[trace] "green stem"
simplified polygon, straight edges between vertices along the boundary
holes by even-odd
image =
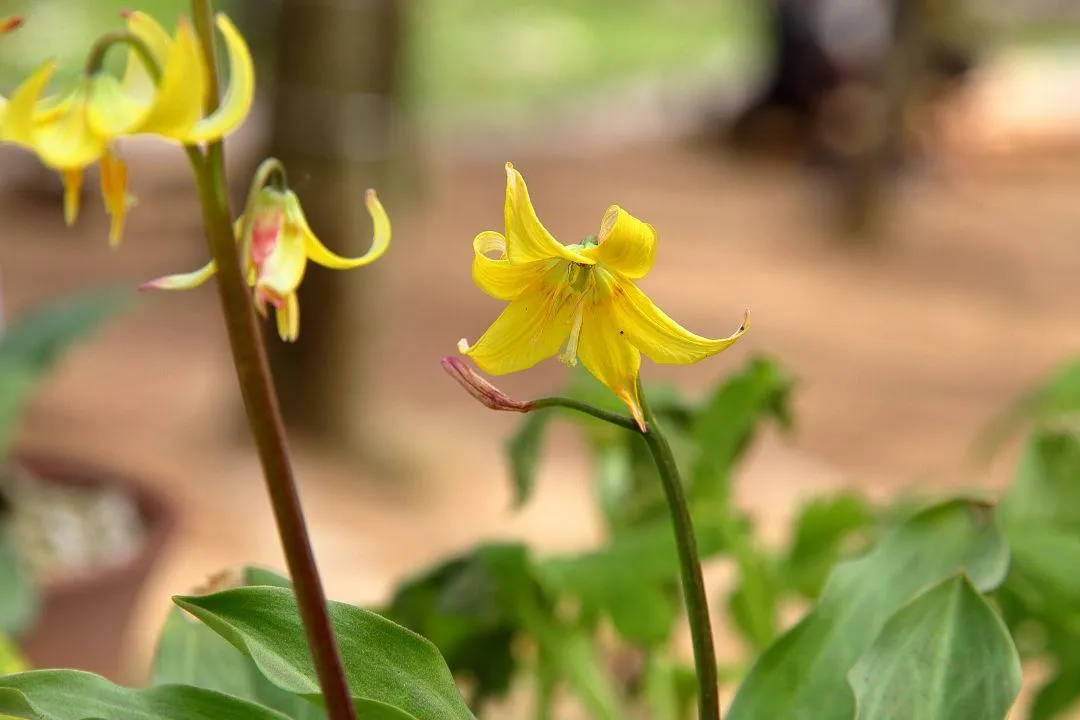
[[[235,366],[248,420],[258,452],[297,602],[328,716],[332,720],[354,720],[356,715],[329,614],[327,602],[317,568],[292,469],[281,415],[260,330],[238,255],[232,223],[224,171],[224,151],[221,142],[208,143],[205,159],[195,160],[199,152],[188,149],[196,173],[210,251],[217,265],[217,283]],[[193,0],[193,20],[210,69],[210,84],[206,110],[208,115],[215,110],[219,101],[210,0]]]
[[[156,84],[160,81],[162,71],[160,65],[147,44],[133,33],[125,31],[118,31],[101,36],[93,45],[87,57],[85,68],[86,75],[91,76],[100,72],[104,64],[105,55],[112,46],[119,44],[127,45],[134,50],[139,57],[152,81]]]
[[[533,411],[545,408],[559,407],[576,411],[609,423],[635,432],[640,432],[633,419],[628,416],[602,409],[581,401],[564,397],[555,396],[538,399],[529,403]]]
[[[699,720],[720,720],[718,670],[701,563],[685,490],[670,446],[646,400],[639,381],[638,392],[648,430],[642,434],[651,452],[663,484],[673,523],[680,565],[681,576],[692,640],[699,691]]]

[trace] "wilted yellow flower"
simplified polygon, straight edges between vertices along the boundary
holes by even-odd
[[[645,277],[654,263],[657,238],[653,227],[633,217],[618,205],[609,206],[602,219],[599,234],[575,245],[562,245],[544,228],[534,212],[523,177],[508,162],[505,207],[505,235],[492,231],[481,232],[474,240],[473,278],[481,291],[510,304],[473,346],[461,339],[458,351],[472,358],[482,370],[495,376],[527,369],[563,350],[559,359],[572,367],[580,359],[587,369],[626,403],[642,431],[646,428],[637,388],[642,353],[655,362],[665,364],[689,364],[717,354],[735,343],[748,329],[748,312],[741,327],[730,337],[713,340],[689,332],[661,311],[632,281]]]
[[[219,139],[239,127],[247,116],[254,97],[254,66],[246,42],[224,14],[216,16],[217,27],[226,40],[231,74],[230,84],[220,108],[208,117],[203,115],[209,72],[201,46],[189,23],[181,18],[173,38],[152,18],[141,12],[125,13],[129,31],[146,45],[160,72],[147,93],[140,93],[139,82],[156,74],[149,71],[136,51],[130,51],[124,81],[102,70],[82,77],[56,97],[42,99],[42,93],[58,67],[54,60],[43,63],[14,91],[0,121],[0,140],[24,146],[37,154],[44,164],[60,172],[65,186],[65,220],[70,225],[77,217],[84,169],[101,160],[101,183],[107,212],[111,215],[110,243],[116,245],[120,240],[125,212],[132,202],[127,192],[127,168],[116,152],[116,141],[121,137],[151,134],[189,145]]]
[[[296,292],[303,278],[308,260],[332,269],[352,269],[371,263],[384,253],[390,243],[391,229],[389,218],[373,190],[367,190],[366,205],[375,225],[372,245],[364,255],[356,258],[342,258],[324,246],[310,228],[295,192],[262,188],[252,213],[250,236],[242,238],[244,217],[234,222],[234,229],[246,252],[243,260],[248,282],[254,290],[254,303],[264,318],[269,304],[275,308],[279,335],[283,341],[295,341],[299,333],[299,305]],[[145,283],[140,289],[190,289],[201,285],[216,272],[216,263],[212,261],[204,267],[190,273],[165,277]]]

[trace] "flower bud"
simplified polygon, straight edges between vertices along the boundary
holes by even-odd
[[[468,363],[456,356],[447,356],[441,362],[443,369],[461,385],[465,390],[482,404],[491,409],[495,410],[527,413],[534,409],[533,402],[515,400],[476,373]]]

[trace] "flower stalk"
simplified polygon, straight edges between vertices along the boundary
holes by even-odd
[[[250,428],[254,438],[302,620],[328,715],[332,720],[353,720],[356,716],[304,518],[289,455],[284,428],[257,319],[242,269],[232,222],[225,178],[223,145],[220,141],[208,142],[204,156],[196,147],[187,147],[197,179],[209,250],[217,266],[217,285],[237,375]],[[220,102],[210,0],[193,0],[193,21],[210,69],[206,114],[211,115]]]
[[[576,399],[558,396],[547,397],[531,401],[515,400],[476,373],[465,361],[457,357],[447,357],[442,360],[443,368],[476,399],[490,409],[526,413],[546,408],[562,408],[579,412],[641,435],[647,444],[661,479],[672,520],[680,568],[680,573],[692,641],[699,692],[699,720],[720,720],[718,669],[701,562],[685,489],[671,448],[647,400],[638,378],[636,390],[645,423],[643,428],[634,417],[609,411]]]
[[[161,68],[153,53],[144,41],[133,33],[128,31],[119,31],[104,35],[95,42],[88,55],[85,65],[85,73],[88,77],[99,73],[104,65],[106,53],[115,45],[127,45],[137,54],[152,81],[156,84],[160,82],[161,76]]]
[[[718,668],[699,551],[684,486],[672,451],[641,388],[639,379],[638,393],[648,429],[642,435],[652,455],[662,482],[674,529],[684,596],[691,635],[699,691],[698,702],[698,720],[720,720]]]

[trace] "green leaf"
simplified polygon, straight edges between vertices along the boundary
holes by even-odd
[[[644,676],[644,695],[650,711],[648,716],[653,720],[687,720],[690,716],[696,696],[696,677],[693,669],[678,664],[670,658],[660,654],[649,657]],[[684,680],[689,672],[690,682]]]
[[[1029,720],[1050,720],[1065,715],[1068,711],[1076,711],[1080,694],[1080,666],[1071,665],[1063,668],[1059,667],[1054,674],[1037,691],[1032,702],[1029,714]]]
[[[395,708],[400,716],[425,720],[429,718],[473,718],[457,690],[450,672],[435,646],[420,636],[374,613],[339,602],[329,602],[330,613],[356,706],[360,714],[385,712],[386,708]],[[320,691],[293,594],[287,589],[261,586],[232,589],[200,597],[176,597],[174,601],[251,658],[266,678],[282,689],[313,700],[320,698]]]
[[[537,640],[543,654],[550,657],[583,705],[588,717],[594,720],[624,720],[627,716],[613,679],[602,663],[592,638],[577,630],[564,627],[556,631],[539,632]]]
[[[183,684],[221,692],[254,702],[280,712],[294,720],[317,720],[326,716],[325,711],[311,702],[281,689],[266,679],[252,661],[227,641],[178,608],[174,608],[168,616],[159,639],[151,674],[151,685]],[[268,570],[256,567],[246,567],[242,578],[246,585],[264,585],[283,586],[288,580]]]
[[[127,303],[133,292],[113,289],[79,294],[55,300],[20,317],[0,332],[0,459],[8,456],[15,428],[24,406],[31,394],[68,348],[93,330]]]
[[[977,444],[980,454],[990,457],[1009,439],[1026,426],[1033,426],[1037,431],[1051,427],[1069,416],[1080,413],[1080,361],[1073,360],[1055,372],[1052,377],[1040,386],[1025,394],[1008,409],[1004,415],[996,420],[984,431]]]
[[[766,557],[752,550],[744,541],[744,546],[738,548],[734,554],[738,571],[738,583],[728,599],[728,611],[736,627],[754,650],[761,652],[776,636],[777,606],[781,589],[777,580],[775,569]]]
[[[840,558],[848,542],[872,527],[874,516],[865,499],[855,493],[844,493],[831,498],[814,498],[804,506],[795,522],[794,535],[785,563],[784,574],[787,585],[804,596],[812,599],[818,597],[830,571]]]
[[[514,488],[513,508],[522,508],[530,497],[535,486],[543,441],[549,423],[555,414],[552,409],[543,409],[526,414],[517,431],[507,442],[506,450],[509,461]]]
[[[609,617],[622,637],[629,642],[651,647],[662,644],[668,639],[680,610],[678,557],[670,521],[666,519],[622,533],[597,550],[571,556],[550,558],[537,563],[543,582],[555,595],[570,594]],[[695,517],[695,524],[700,552],[703,557],[713,555],[724,547],[724,532],[706,517]]]
[[[760,423],[773,418],[785,429],[791,425],[789,402],[793,382],[789,375],[773,360],[766,358],[753,358],[742,370],[728,378],[714,392],[699,412],[694,424],[694,436],[702,452],[692,474],[690,489],[692,497],[710,498],[725,505],[729,491],[727,479],[732,469],[750,446]]]
[[[1010,491],[1000,504],[999,515],[1003,529],[1012,547],[1014,572],[1025,577],[1045,595],[1073,605],[1080,602],[1080,575],[1075,571],[1080,565],[1080,482],[1080,440],[1068,433],[1040,432],[1031,439],[1021,459],[1016,479]]]
[[[956,499],[922,511],[888,533],[866,556],[839,563],[830,575],[815,609],[782,636],[758,659],[737,693],[725,720],[780,718],[787,720],[850,720],[855,713],[854,698],[845,678],[852,665],[868,649],[890,616],[920,593],[963,569],[982,592],[1000,585],[1008,569],[1008,548],[987,505]]]
[[[441,652],[455,678],[468,680],[473,683],[469,696],[474,712],[490,699],[502,696],[508,691],[518,664],[513,646],[519,637],[528,633],[534,619],[531,614],[547,603],[541,596],[527,548],[519,544],[491,544],[480,546],[467,554],[455,557],[411,579],[398,588],[389,605],[381,614],[429,639]]]
[[[856,697],[858,720],[993,720],[1006,718],[1020,690],[1021,684],[1020,658],[1003,622],[965,576],[957,575],[926,592],[899,611],[888,621],[872,645],[850,671],[849,678]]]
[[[35,720],[85,720],[95,718],[111,720],[288,720],[284,715],[232,696],[200,688],[177,685],[168,685],[144,689],[129,689],[118,686],[99,676],[75,670],[41,670],[0,677],[0,714]]]
[[[31,576],[17,550],[12,532],[7,522],[0,519],[0,588],[4,588],[0,595],[0,632],[16,636],[30,628],[37,616],[37,592]]]

